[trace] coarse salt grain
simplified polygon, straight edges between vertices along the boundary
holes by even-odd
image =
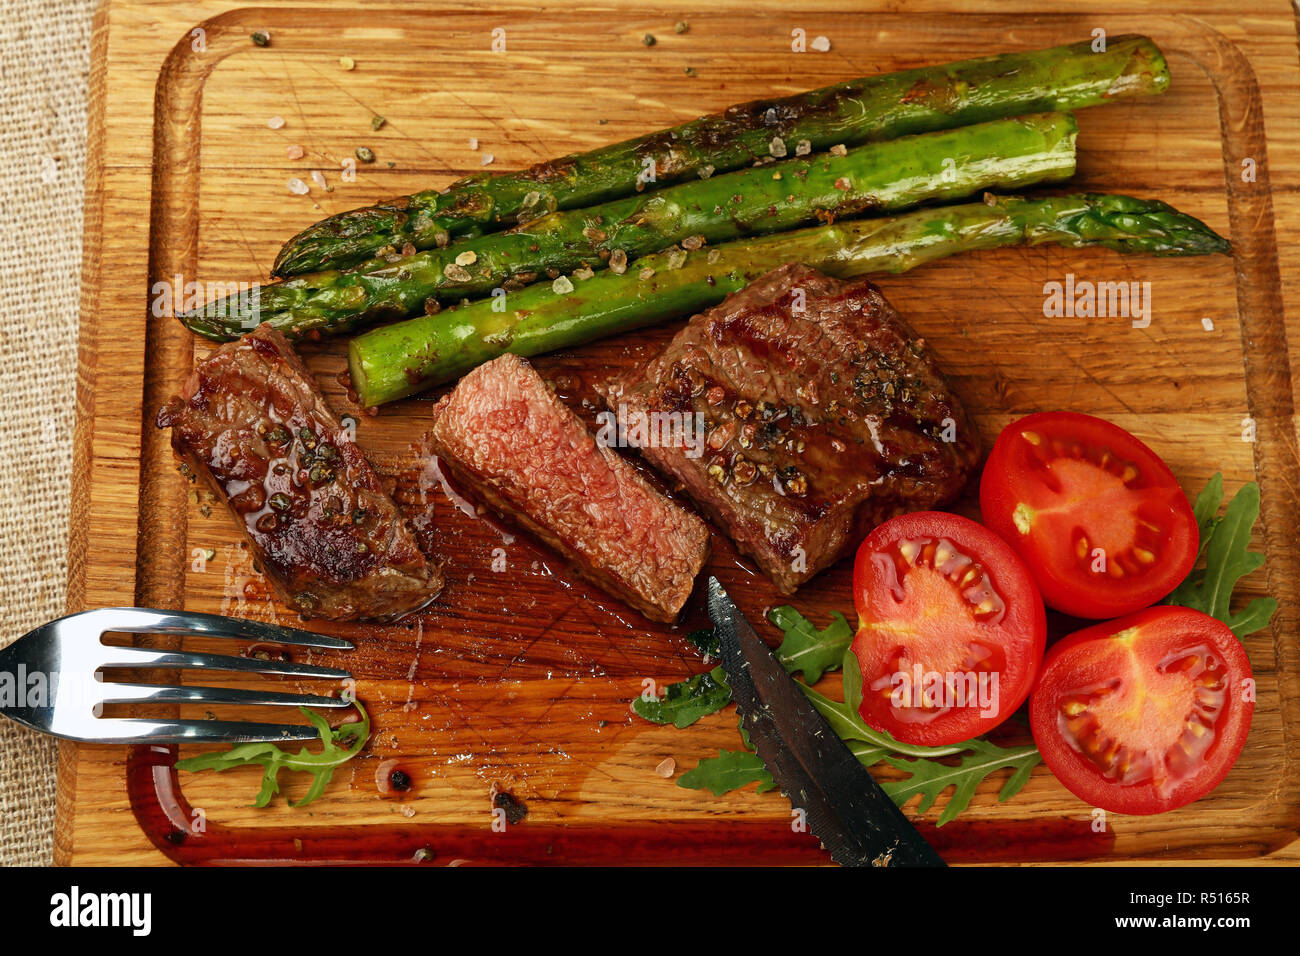
[[[456,256],[455,261],[456,265],[465,266],[471,265],[477,261],[477,255],[473,250],[468,250]]]
[[[795,156],[801,156],[808,155],[811,151],[811,145],[810,141],[806,139],[802,139],[797,143],[795,151]]]
[[[289,191],[296,195],[305,195],[309,193],[310,187],[300,178],[295,177],[288,180],[287,186]]]
[[[305,151],[303,147],[294,143],[286,148],[286,155],[289,160],[297,160],[303,158]]]
[[[626,272],[628,261],[626,252],[621,249],[616,249],[611,253],[608,265],[611,272],[620,275]]]
[[[769,144],[769,151],[772,156],[778,158],[787,156],[787,149],[782,137],[774,137]]]
[[[811,49],[820,52],[828,52],[831,48],[831,42],[826,36],[817,36],[811,41],[810,45]]]
[[[472,137],[468,139],[468,144],[471,151],[477,151],[479,147],[479,139]]]
[[[346,71],[350,71],[354,69],[356,64],[354,58],[347,56],[341,56],[338,61],[341,68]]]
[[[481,163],[482,166],[486,166],[492,163],[495,159],[494,154],[486,153],[482,156]]]
[[[830,155],[843,156],[847,155],[847,147],[843,144],[836,144],[829,148]]]
[[[310,175],[313,182],[319,187],[323,189],[328,188],[326,179],[322,171],[318,170],[312,170]]]
[[[574,286],[568,277],[561,275],[552,282],[552,288],[555,293],[560,294],[568,294],[574,290]]]
[[[268,119],[267,124],[268,128],[275,130],[282,129],[285,125],[285,121],[282,116],[276,115]]]
[[[666,779],[671,778],[675,770],[675,759],[670,757],[660,762],[655,769],[656,774]]]
[[[639,279],[643,280],[647,280],[651,278],[655,275],[655,270],[651,267],[644,267],[638,274]]]

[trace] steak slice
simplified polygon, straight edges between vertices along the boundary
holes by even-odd
[[[613,451],[598,444],[580,419],[559,400],[527,361],[510,353],[471,370],[435,407],[429,443],[459,485],[572,561],[580,574],[653,620],[673,621],[687,599],[710,548],[707,524],[651,487],[635,467]]]
[[[928,508],[954,499],[966,484],[980,453],[978,434],[920,341],[870,281],[841,282],[802,265],[789,264],[766,274],[710,310],[694,317],[658,357],[617,377],[602,390],[605,400],[634,444],[637,423],[676,413],[703,425],[704,442],[640,442],[644,457],[680,483],[689,497],[787,594],[850,550],[871,527],[898,513]]]
[[[303,614],[337,620],[365,618],[391,619],[421,608],[439,594],[442,574],[419,549],[411,531],[371,465],[324,400],[305,365],[279,332],[266,323],[238,340],[219,347],[195,367],[184,393],[158,411],[157,425],[171,428],[172,447],[194,473],[202,474],[232,512],[262,568],[290,606]]]

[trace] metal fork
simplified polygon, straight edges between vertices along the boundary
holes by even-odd
[[[311,740],[319,736],[312,726],[221,720],[167,720],[98,717],[105,703],[200,703],[341,708],[351,703],[339,697],[225,688],[105,682],[100,672],[107,668],[156,668],[255,673],[312,678],[349,679],[349,671],[276,660],[103,644],[101,636],[108,631],[142,634],[192,635],[249,640],[290,646],[351,650],[350,642],[296,629],[202,613],[123,607],[81,612],[47,623],[0,650],[0,713],[37,731],[72,740],[108,744],[142,744]]]

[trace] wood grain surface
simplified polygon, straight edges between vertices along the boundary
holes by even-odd
[[[1295,16],[1282,1],[1225,14],[1208,2],[1169,16],[1156,3],[1126,3],[1121,12],[1038,14],[1031,3],[882,5],[828,2],[793,14],[774,1],[627,8],[560,2],[543,11],[478,3],[445,8],[267,3],[254,8],[122,0],[101,6],[95,24],[69,609],[140,603],[295,623],[251,567],[227,513],[191,495],[152,416],[209,346],[150,308],[157,282],[258,282],[285,238],[326,214],[437,184],[483,167],[506,169],[653,130],[757,96],[795,92],[859,75],[1088,38],[1092,30],[1148,33],[1166,52],[1174,80],[1168,95],[1080,112],[1078,188],[1164,198],[1233,239],[1234,258],[1167,260],[1046,247],[960,256],[878,284],[927,341],[980,426],[986,448],[1006,421],[1032,411],[1061,407],[1109,417],[1155,447],[1190,491],[1221,470],[1229,490],[1259,480],[1265,509],[1256,541],[1269,563],[1243,582],[1242,597],[1269,593],[1282,602],[1272,627],[1246,640],[1260,691],[1251,736],[1237,767],[1213,794],[1182,810],[1152,818],[1111,816],[1105,834],[1092,833],[1090,811],[1040,767],[1018,797],[999,805],[995,774],[956,824],[933,830],[941,804],[917,817],[928,835],[956,861],[1294,861],[1300,812],[1300,600],[1298,596],[1296,356],[1300,253],[1289,237],[1300,221],[1300,87]],[[347,660],[377,721],[370,752],[339,773],[325,797],[306,810],[248,808],[257,773],[185,775],[173,794],[163,759],[68,743],[61,748],[56,860],[72,864],[199,862],[253,856],[410,860],[413,848],[433,846],[436,859],[553,862],[622,858],[818,862],[811,839],[790,837],[788,802],[750,789],[719,798],[681,788],[654,769],[671,756],[678,776],[703,756],[738,745],[733,710],[681,730],[649,726],[628,711],[647,678],[661,684],[703,669],[684,634],[704,620],[698,594],[679,627],[657,626],[571,578],[551,557],[460,511],[428,473],[422,438],[432,394],[361,416],[357,437],[411,513],[431,519],[449,584],[434,608],[403,625],[312,625],[359,643]],[[591,383],[662,346],[673,326],[546,357],[537,365],[582,416],[593,418]],[[1043,318],[1043,283],[1070,274],[1085,280],[1150,282],[1152,324],[1135,329],[1127,318]],[[754,621],[781,599],[717,536],[712,566]],[[844,563],[805,586],[791,602],[819,623],[852,605]],[[305,357],[337,411],[351,411],[341,384],[341,341],[304,347]],[[492,835],[489,791],[495,784],[528,803],[528,819],[507,835]],[[375,768],[395,757],[416,783],[400,800],[376,791]],[[831,38],[830,53],[791,53],[792,29]],[[285,183],[323,170],[332,189],[292,196]],[[345,182],[340,163],[364,144],[377,156]],[[167,838],[200,807],[208,835]],[[505,29],[506,53],[491,52],[492,29]],[[255,48],[248,35],[269,29],[272,46]],[[1255,422],[1255,441],[1243,441],[1244,418]],[[1243,183],[1243,159],[1258,173]]]

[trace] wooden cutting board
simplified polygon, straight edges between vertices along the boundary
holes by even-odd
[[[889,5],[836,0],[794,13],[775,0],[646,6],[552,3],[545,11],[474,2],[441,9],[308,2],[228,5],[108,0],[95,17],[69,610],[139,603],[293,622],[250,566],[227,514],[190,498],[153,414],[208,346],[150,307],[162,283],[259,281],[285,238],[322,216],[483,168],[507,169],[662,127],[760,95],[784,94],[870,73],[1128,32],[1148,33],[1165,49],[1175,81],[1167,96],[1081,112],[1079,187],[1164,198],[1232,237],[1236,258],[1166,260],[1046,247],[960,256],[879,284],[930,344],[980,425],[986,446],[1011,417],[1064,407],[1109,417],[1154,445],[1192,493],[1221,470],[1230,492],[1251,479],[1262,485],[1264,517],[1255,540],[1269,560],[1241,589],[1282,601],[1271,628],[1247,639],[1260,691],[1253,730],[1239,764],[1214,794],[1183,810],[1152,818],[1111,816],[1106,829],[1042,767],[1013,801],[997,804],[995,774],[958,821],[935,830],[940,805],[914,817],[954,861],[1293,860],[1300,812],[1300,677],[1297,519],[1296,359],[1286,343],[1300,340],[1300,250],[1284,239],[1300,226],[1300,73],[1293,10],[1280,0],[1251,13],[1197,0],[1176,16],[1149,0],[1102,13],[1039,14],[1032,3]],[[359,643],[349,660],[377,722],[370,753],[338,773],[325,797],[306,810],[249,808],[257,772],[173,776],[168,754],[66,744],[61,750],[56,860],[77,865],[268,859],[409,861],[424,847],[435,861],[821,862],[813,840],[791,832],[787,801],[748,790],[718,797],[681,788],[655,771],[670,756],[679,775],[702,757],[738,744],[730,710],[685,729],[652,727],[628,712],[647,679],[660,685],[703,669],[683,635],[703,618],[698,599],[681,627],[658,627],[547,567],[554,561],[458,509],[438,486],[419,481],[428,396],[361,417],[358,438],[410,508],[433,518],[449,584],[437,606],[405,626],[318,625]],[[1071,274],[1082,280],[1151,282],[1153,322],[1138,330],[1126,319],[1044,319],[1043,283]],[[600,343],[538,362],[580,412],[591,378],[644,357],[668,338],[671,327]],[[779,598],[719,540],[713,566],[755,622]],[[810,583],[792,602],[819,623],[852,606],[843,565]],[[304,349],[336,409],[346,411],[341,341]],[[528,804],[526,821],[494,834],[488,793],[495,784]],[[416,782],[400,799],[377,792],[375,769],[392,757]],[[293,196],[286,182],[323,170],[331,189]],[[831,39],[828,53],[791,51],[793,30]],[[347,182],[340,163],[362,145],[377,155]],[[248,40],[257,29],[271,32],[267,49]],[[205,832],[182,834],[201,814]]]

